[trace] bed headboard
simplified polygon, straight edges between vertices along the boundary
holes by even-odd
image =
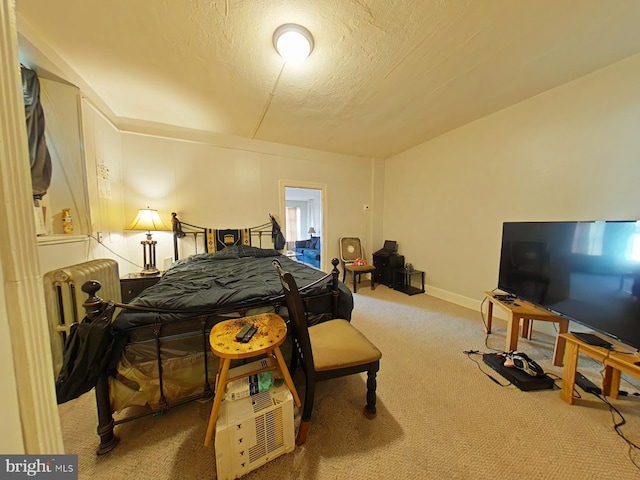
[[[172,228],[174,236],[174,260],[179,260],[179,244],[178,239],[183,238],[188,234],[192,234],[197,246],[198,236],[203,235],[205,252],[212,253],[232,245],[239,245],[256,246],[262,248],[273,248],[280,251],[284,248],[286,241],[281,231],[279,224],[273,215],[269,214],[269,222],[253,227],[236,229],[216,229],[198,226],[184,222],[178,219],[176,212],[172,212]]]

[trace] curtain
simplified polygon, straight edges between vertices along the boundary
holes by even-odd
[[[286,207],[285,213],[286,215],[285,224],[286,237],[289,241],[294,242],[301,239],[300,236],[300,224],[299,226],[300,218],[300,209],[297,207]]]

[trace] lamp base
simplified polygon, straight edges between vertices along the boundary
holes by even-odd
[[[143,275],[156,275],[160,273],[159,269],[155,268],[147,268],[141,271],[140,274]]]

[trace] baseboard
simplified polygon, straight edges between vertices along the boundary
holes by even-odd
[[[425,284],[425,293],[448,302],[456,304],[472,310],[479,311],[481,303],[480,301],[452,292]],[[495,316],[499,316],[497,311]],[[502,317],[506,320],[506,316]]]
[[[456,293],[425,284],[425,292],[427,294],[454,304],[479,312],[481,308],[483,301],[464,296]],[[537,322],[535,325],[536,331],[555,337],[557,333],[552,322]],[[493,319],[497,318],[505,321],[508,319],[506,311],[501,308],[493,308]],[[574,324],[570,321],[570,325]]]

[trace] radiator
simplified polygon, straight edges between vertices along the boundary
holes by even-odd
[[[48,272],[44,275],[43,280],[47,315],[49,323],[51,347],[54,369],[56,377],[62,366],[64,345],[72,324],[81,322],[85,315],[83,304],[88,295],[81,290],[82,285],[88,281],[98,281],[102,285],[97,294],[102,299],[121,303],[121,291],[119,279],[118,263],[111,259],[97,259]]]

